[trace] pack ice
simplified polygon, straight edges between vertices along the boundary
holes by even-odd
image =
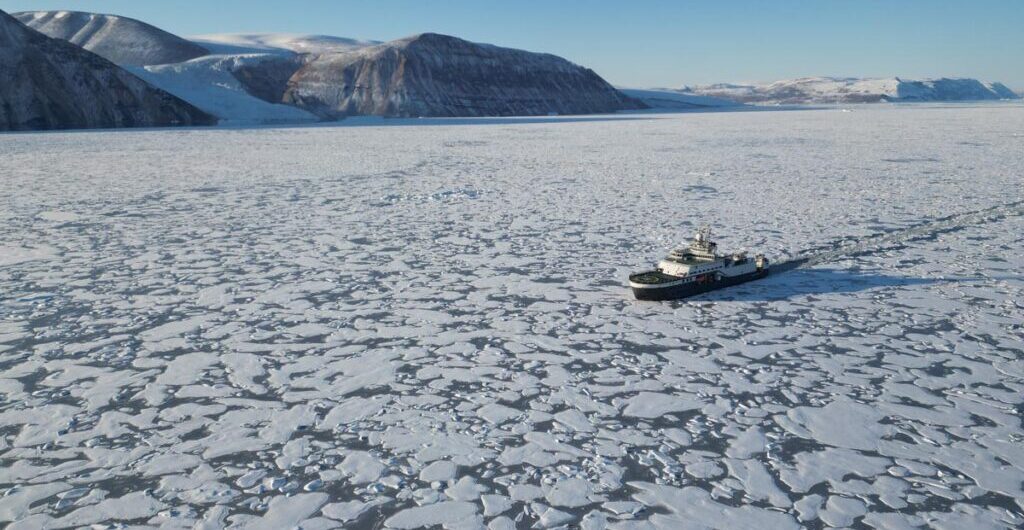
[[[1018,528],[1024,524],[1024,341],[1023,218],[1024,106],[866,107],[851,113],[822,110],[484,120],[401,120],[338,126],[6,135],[0,145],[0,453],[0,524],[10,528],[518,528],[655,529],[878,528]],[[816,256],[766,279],[679,303],[636,303],[624,283],[627,275],[657,260],[702,222],[712,223],[723,245],[767,253],[778,264]]]

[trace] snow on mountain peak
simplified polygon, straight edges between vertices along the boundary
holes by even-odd
[[[73,11],[34,11],[11,14],[19,21],[29,27],[52,38],[64,40],[97,54],[117,64],[136,66],[175,63],[209,54],[205,48],[141,21],[121,16]]]
[[[379,44],[379,42],[326,35],[293,33],[225,33],[190,36],[192,41],[209,49],[214,53],[221,54],[256,53],[274,53],[281,54],[306,53],[317,54],[343,52]]]
[[[742,103],[765,104],[802,104],[859,103],[910,101],[954,101],[1016,99],[1021,97],[1000,83],[983,83],[975,79],[965,78],[944,78],[913,80],[899,78],[804,77],[763,84],[720,84],[686,87],[682,90],[688,93],[723,98]]]

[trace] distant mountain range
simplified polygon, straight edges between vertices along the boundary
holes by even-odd
[[[707,109],[726,107],[738,107],[744,105],[733,100],[664,88],[641,89],[631,88],[619,88],[619,90],[628,96],[642,102],[651,110],[663,111],[681,111]]]
[[[0,73],[15,81],[0,86],[0,129],[149,126],[212,123],[253,124],[310,122],[365,115],[389,117],[459,117],[609,113],[637,109],[685,110],[753,104],[784,104],[1005,99],[1020,97],[999,83],[986,84],[970,79],[905,80],[901,79],[805,78],[760,85],[707,85],[680,89],[616,89],[591,70],[556,56],[476,43],[431,32],[385,43],[321,35],[287,34],[211,34],[186,39],[127,17],[67,11],[34,11],[0,16]]]
[[[0,92],[0,130],[23,130],[122,127],[149,127],[175,125],[208,125],[217,122],[214,118],[178,98],[151,86],[104,58],[63,40],[51,38],[28,28],[10,15],[0,11]]]
[[[820,104],[898,102],[995,100],[1008,99],[1018,99],[1022,97],[1000,83],[984,83],[974,79],[950,78],[911,80],[899,78],[852,78],[811,77],[779,81],[767,84],[718,84],[701,86],[685,87],[679,91],[686,94],[715,97],[739,103],[768,105],[777,104]]]

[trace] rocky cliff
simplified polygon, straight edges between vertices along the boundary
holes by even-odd
[[[594,72],[556,56],[474,43],[448,36],[428,33],[348,52],[323,54],[311,60],[293,75],[282,100],[327,118],[351,115],[458,117],[604,113],[644,107],[643,103],[622,94]]]
[[[209,53],[204,47],[137,20],[120,16],[68,11],[36,11],[16,13],[12,15],[25,25],[50,37],[68,41],[95,53],[119,65],[142,66],[175,63],[203,56]]]
[[[26,130],[80,128],[145,127],[175,125],[203,125],[215,123],[215,118],[179,99],[144,82],[106,59],[63,40],[51,38],[28,28],[6,13],[0,11],[0,79],[5,79],[0,85],[0,130]]]

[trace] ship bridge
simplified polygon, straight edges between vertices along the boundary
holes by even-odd
[[[658,269],[665,274],[683,277],[691,275],[710,273],[723,269],[726,265],[726,260],[717,255],[717,244],[711,240],[711,231],[710,226],[702,226],[688,247],[673,250],[667,257],[659,262]]]

